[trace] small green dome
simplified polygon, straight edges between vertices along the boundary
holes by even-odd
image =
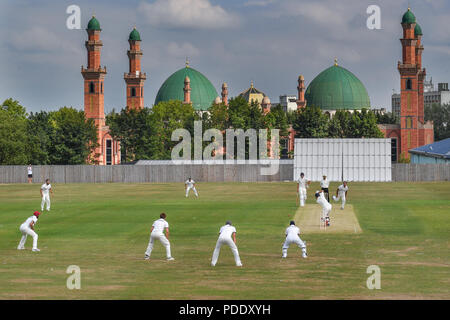
[[[422,30],[419,24],[417,23],[414,30],[415,36],[421,36],[423,35]]]
[[[366,89],[360,80],[352,73],[346,69],[339,66],[336,64],[320,73],[309,85],[305,93],[305,98],[308,105],[319,107],[323,110],[359,110],[363,108],[370,108],[370,100]]]
[[[212,84],[203,74],[188,66],[177,71],[167,78],[159,89],[154,102],[155,105],[162,101],[177,100],[184,101],[184,81],[187,75],[190,80],[191,93],[190,95],[192,104],[195,110],[208,110],[218,95],[216,89]]]
[[[94,15],[89,22],[88,25],[87,29],[90,30],[101,30],[100,28],[100,24],[98,20],[97,20]]]
[[[407,11],[403,16],[402,19],[402,24],[411,24],[416,22],[416,19],[414,15],[411,11],[409,7]]]
[[[140,35],[138,31],[137,31],[135,27],[131,32],[129,36],[129,40],[137,41],[141,41]]]

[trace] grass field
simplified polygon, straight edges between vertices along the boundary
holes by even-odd
[[[25,251],[15,250],[20,239],[19,225],[36,210],[40,210],[39,185],[0,185],[0,299],[450,299],[450,182],[433,183],[349,183],[348,204],[352,206],[362,232],[326,233],[305,233],[301,238],[307,241],[309,258],[302,260],[299,248],[291,247],[285,260],[281,260],[281,245],[284,239],[284,230],[297,211],[295,183],[197,183],[200,199],[184,198],[184,184],[53,184],[52,211],[41,216],[36,227],[41,253],[30,252],[32,239],[28,239]],[[144,252],[148,242],[150,226],[162,211],[167,212],[171,233],[172,253],[176,260],[167,263],[163,247],[157,242],[150,261],[144,261]],[[223,247],[217,266],[212,269],[210,262],[219,229],[229,218],[237,228],[238,247],[244,267],[236,268],[229,247]],[[66,267],[77,264],[81,269],[81,290],[66,289]],[[369,290],[366,286],[368,265],[378,265],[381,269],[381,290]],[[314,183],[309,190],[307,204],[314,205],[312,191],[319,187]],[[332,184],[329,190],[335,190],[337,184]]]

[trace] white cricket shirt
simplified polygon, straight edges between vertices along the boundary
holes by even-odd
[[[33,215],[34,216],[29,217],[20,227],[21,228],[25,228],[23,227],[29,228],[31,223],[33,222],[35,225],[38,219],[37,217]]]
[[[189,187],[192,188],[194,185],[195,181],[194,180],[188,181],[190,180],[186,180],[185,184]]]
[[[296,238],[300,232],[300,230],[297,226],[293,225],[290,225],[286,230],[286,234],[287,238]]]
[[[316,202],[322,206],[322,208],[328,209],[332,207],[331,206],[329,202],[328,202],[324,196],[324,194],[325,193],[321,192],[319,197],[317,198]]]
[[[48,196],[49,195],[49,191],[51,188],[51,184],[48,184],[48,186],[45,182],[41,187],[41,189],[43,193],[44,196]]]
[[[326,178],[326,180],[322,180],[320,184],[321,188],[329,188],[329,182]]]
[[[300,188],[302,188],[306,189],[307,188],[307,184],[308,180],[309,179],[303,178],[304,179],[300,178],[297,180],[297,184],[298,183]]]
[[[159,235],[163,235],[164,229],[169,228],[169,225],[167,221],[161,218],[153,222],[153,229],[152,234]]]
[[[29,167],[27,168],[28,174],[29,175],[33,174],[32,173],[32,167]]]
[[[339,194],[345,194],[345,192],[347,192],[349,188],[348,189],[348,185],[345,187],[343,184],[339,186],[338,189]]]
[[[221,227],[219,233],[220,233],[219,238],[231,238],[233,233],[237,232],[236,231],[235,227],[227,224]]]

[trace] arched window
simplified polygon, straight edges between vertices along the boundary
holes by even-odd
[[[136,96],[136,90],[133,86],[133,88],[131,88],[131,96],[134,97]]]
[[[141,89],[141,96],[143,96],[143,86]]]
[[[95,87],[94,82],[90,82],[89,87],[89,92],[91,93],[95,93]]]
[[[408,90],[412,90],[412,83],[411,79],[407,79],[406,84],[406,89]]]
[[[103,93],[103,83],[101,83],[101,93]]]

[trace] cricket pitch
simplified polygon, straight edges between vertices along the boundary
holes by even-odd
[[[357,219],[352,205],[347,204],[344,210],[340,210],[340,203],[332,204],[333,207],[330,213],[331,225],[325,229],[320,227],[320,220],[322,209],[318,204],[307,204],[303,207],[299,207],[296,212],[294,219],[301,232],[306,234],[327,232],[328,233],[361,233],[362,231]]]

